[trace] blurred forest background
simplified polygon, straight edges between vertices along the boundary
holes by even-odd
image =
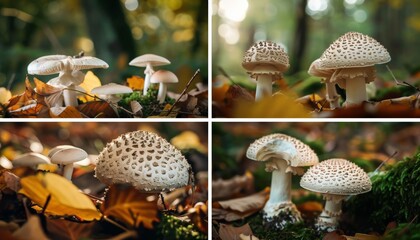
[[[349,31],[357,31],[371,36],[384,45],[390,53],[392,60],[389,65],[398,79],[406,79],[420,70],[420,64],[418,54],[420,43],[420,1],[410,0],[300,0],[293,1],[283,0],[262,0],[258,1],[242,0],[213,0],[213,41],[213,76],[221,74],[217,66],[222,68],[237,81],[250,82],[246,73],[241,66],[242,59],[245,51],[255,42],[261,40],[271,40],[283,46],[289,54],[291,67],[286,74],[286,81],[291,84],[308,77],[307,71],[312,61],[320,57],[323,52],[335,39]],[[377,67],[379,77],[392,80],[384,65]]]
[[[110,82],[122,83],[127,77],[134,75],[144,76],[144,68],[129,67],[127,62],[141,54],[151,53],[163,56],[171,61],[171,65],[164,66],[165,69],[175,72],[180,80],[179,91],[183,89],[186,83],[199,67],[201,71],[199,81],[207,82],[208,36],[208,1],[182,0],[40,0],[35,1],[23,0],[0,0],[0,87],[15,89],[25,78],[27,65],[33,60],[41,56],[53,54],[77,55],[80,51],[84,51],[86,55],[95,56],[105,61],[111,66],[107,70],[98,69],[93,71],[100,77],[102,84]],[[47,75],[45,79],[52,78]]]

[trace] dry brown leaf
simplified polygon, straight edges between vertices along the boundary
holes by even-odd
[[[251,192],[249,191],[253,189],[253,183],[254,179],[252,174],[251,173],[247,171],[244,175],[240,176],[236,176],[230,179],[225,180],[221,179],[214,180],[212,183],[212,198],[213,200],[222,199],[227,199],[239,193],[244,190],[246,191],[244,192]]]
[[[59,109],[59,112],[53,110],[57,108],[57,107],[56,107],[50,108],[50,116],[53,118],[82,118],[82,116],[80,112],[74,107],[73,106],[69,106],[67,107],[58,107]]]
[[[139,90],[143,90],[144,86],[144,79],[138,76],[133,76],[129,78],[127,78],[127,83],[130,88],[134,90],[133,91]]]
[[[79,223],[66,220],[62,219],[57,219],[47,218],[47,225],[48,235],[53,239],[66,239],[71,240],[88,239],[90,235],[95,224],[95,222],[85,223]]]
[[[227,240],[240,239],[240,235],[242,234],[247,235],[253,235],[252,231],[248,223],[240,227],[235,227],[231,225],[221,224],[220,223],[219,235],[222,240]]]
[[[227,107],[229,108],[236,104],[241,102],[250,103],[254,102],[254,97],[252,94],[242,87],[236,84],[230,86],[225,95],[224,101]]]
[[[42,96],[54,94],[58,92],[61,92],[62,90],[53,86],[47,84],[43,82],[36,78],[34,78],[35,87],[36,91],[37,94],[44,95]]]
[[[321,203],[314,201],[308,201],[301,204],[297,205],[298,210],[302,212],[321,212],[323,209],[323,205]]]
[[[13,237],[17,239],[26,239],[30,236],[31,239],[44,240],[49,240],[43,231],[42,227],[41,222],[38,216],[33,215],[33,216],[28,217],[28,219],[24,225],[13,233]]]
[[[233,221],[242,219],[255,213],[262,209],[268,199],[269,195],[269,189],[267,186],[263,191],[259,192],[247,197],[234,199],[225,201],[221,201],[213,202],[213,208],[212,215],[213,219],[222,219],[228,221]]]
[[[240,234],[239,236],[241,240],[258,240],[260,239],[254,236],[255,235]]]
[[[2,190],[6,188],[8,188],[16,192],[21,188],[20,179],[19,177],[12,173],[4,169],[0,171],[0,190]]]
[[[323,240],[346,240],[346,237],[345,237],[341,235],[336,231],[332,231],[334,232],[330,232],[324,235]]]
[[[84,116],[91,118],[116,118],[118,117],[116,113],[112,107],[110,106],[108,102],[100,101],[94,101],[79,105],[77,108]]]
[[[117,185],[112,185],[107,192],[105,197],[105,201],[102,207],[103,214],[107,217],[113,217],[131,226],[139,227],[142,223],[145,228],[152,229],[153,227],[153,223],[160,221],[157,217],[157,203],[156,199],[149,201],[146,199],[150,194],[141,193],[132,187],[121,186]]]

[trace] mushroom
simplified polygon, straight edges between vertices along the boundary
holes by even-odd
[[[338,221],[341,214],[341,203],[347,196],[360,194],[368,192],[371,190],[371,182],[369,176],[359,167],[353,163],[347,160],[338,158],[334,158],[323,161],[316,165],[308,169],[301,179],[300,183],[301,187],[311,191],[321,193],[326,200],[325,206],[316,223],[317,228],[321,230],[332,231],[336,229],[338,225]]]
[[[365,84],[374,81],[375,77],[375,70],[374,65],[390,62],[391,58],[387,50],[378,42],[374,39],[366,35],[356,32],[348,32],[332,43],[325,51],[319,59],[319,70],[335,70],[330,80],[332,83],[337,82],[339,86],[346,89],[346,99],[345,106],[357,105],[367,100],[366,88]]]
[[[332,69],[324,70],[319,69],[320,59],[316,59],[316,60],[312,62],[308,71],[309,74],[316,77],[320,77],[323,78],[326,85],[326,98],[330,105],[331,110],[332,109],[338,108],[340,107],[339,102],[339,95],[338,95],[335,87],[336,83],[331,82],[331,77],[335,71],[335,70]]]
[[[129,65],[133,66],[142,67],[146,67],[145,72],[144,70],[145,78],[145,79],[143,91],[143,95],[146,95],[150,84],[150,79],[152,75],[155,71],[154,72],[153,66],[158,66],[167,65],[171,63],[169,60],[163,57],[157,55],[151,54],[145,54],[135,58],[131,61],[130,61]]]
[[[76,56],[76,57],[61,55],[50,55],[41,57],[33,61],[29,64],[27,69],[29,74],[46,75],[58,73],[60,75],[47,83],[56,87],[64,88],[63,94],[64,100],[66,106],[76,106],[78,105],[75,88],[83,82],[84,78],[84,74],[80,70],[96,68],[109,68],[108,64],[102,60],[94,57],[86,56]]]
[[[89,155],[83,149],[79,148],[69,145],[61,145],[53,148],[48,152],[48,156],[51,160],[52,163],[58,164],[63,166],[63,176],[69,180],[71,181],[73,170],[73,163],[86,159]]]
[[[159,83],[159,88],[158,92],[157,99],[159,103],[163,103],[165,99],[167,91],[167,84],[170,83],[177,83],[178,79],[175,74],[169,71],[165,70],[157,70],[151,77],[150,82],[153,83]]]
[[[287,54],[284,49],[275,43],[268,41],[259,41],[252,46],[245,53],[242,64],[243,67],[252,78],[256,79],[257,83],[255,99],[257,101],[263,97],[272,95],[272,82],[278,79],[282,79],[282,73],[286,71],[289,67],[289,59]]]
[[[12,161],[13,167],[18,167],[25,166],[30,167],[34,169],[37,169],[38,165],[41,164],[50,164],[51,162],[49,158],[39,153],[36,153],[32,152],[30,153],[26,153],[21,155],[17,157]]]
[[[145,131],[134,131],[122,135],[108,143],[98,156],[95,171],[96,177],[102,182],[108,185],[115,184],[129,184],[142,192],[148,192],[159,193],[165,191],[171,191],[177,188],[183,187],[189,184],[190,174],[190,165],[180,151],[174,147],[164,139],[156,134]]]
[[[246,154],[247,158],[258,161],[264,161],[266,165],[266,172],[272,172],[272,177],[269,200],[265,205],[263,211],[265,222],[271,222],[275,221],[275,227],[282,228],[289,222],[298,222],[302,220],[299,212],[291,200],[291,175],[303,172],[299,167],[310,166],[318,163],[318,157],[310,147],[299,140],[283,134],[271,134],[258,139],[248,147]],[[279,217],[281,218],[284,213],[291,217],[280,219],[275,219]]]

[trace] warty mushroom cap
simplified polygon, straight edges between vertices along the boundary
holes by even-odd
[[[118,84],[112,83],[110,83],[108,84],[94,88],[91,91],[92,94],[99,95],[108,95],[117,94],[132,93],[133,91],[130,87]]]
[[[369,176],[359,167],[353,163],[344,159],[335,158],[323,161],[316,165],[311,167],[307,171],[302,177],[300,183],[301,187],[314,192],[337,195],[355,195],[371,191],[371,182]]]
[[[320,69],[354,68],[359,67],[366,67],[389,62],[391,58],[386,48],[374,39],[366,35],[356,32],[348,32],[335,41],[325,50],[320,59]]]
[[[151,77],[150,82],[153,83],[177,83],[178,81],[178,79],[176,75],[170,71],[164,70],[157,70]]]
[[[266,74],[280,74],[286,71],[289,67],[289,58],[287,54],[284,49],[280,46],[273,42],[267,41],[259,41],[249,48],[245,53],[242,64],[243,68],[247,70],[251,74],[255,70],[261,73],[266,72]]]
[[[141,67],[145,67],[149,64],[152,66],[158,66],[167,65],[171,63],[169,60],[163,57],[153,54],[145,54],[135,58],[131,61],[130,61],[129,65],[134,66]]]
[[[27,69],[29,74],[46,75],[54,74],[63,71],[71,71],[69,70],[75,71],[96,68],[108,68],[109,66],[107,63],[100,59],[90,56],[74,57],[63,55],[47,55],[49,56],[44,56],[37,59],[33,61],[29,64]]]
[[[14,167],[25,166],[34,166],[40,164],[50,164],[51,162],[49,158],[39,153],[36,153],[32,152],[30,153],[26,153],[19,156],[15,158],[12,162],[12,163]]]
[[[287,161],[289,165],[293,167],[297,167],[310,166],[318,163],[319,161],[318,157],[314,151],[307,145],[297,139],[284,134],[280,134],[276,133],[277,134],[271,134],[260,138],[253,142],[248,148],[246,153],[246,157],[252,160],[259,161],[265,161],[270,160],[266,158],[262,159],[257,159],[258,152],[265,146],[270,144],[274,141],[279,140],[285,141],[291,143],[295,148],[297,152],[297,155],[289,161]]]
[[[48,153],[48,157],[50,158],[52,163],[59,164],[68,164],[80,161],[85,159],[89,156],[88,155],[83,149],[79,148],[69,145],[61,145],[51,149]]]
[[[97,159],[97,164],[95,169],[96,177],[101,181],[106,184],[118,183],[123,184],[128,183],[132,185],[137,189],[144,192],[160,192],[182,187],[188,185],[190,165],[180,151],[174,147],[164,139],[156,134],[144,131],[134,131],[122,135],[108,143],[99,155]]]

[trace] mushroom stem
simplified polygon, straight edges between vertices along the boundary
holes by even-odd
[[[331,110],[332,109],[338,108],[340,107],[339,102],[339,96],[337,93],[335,86],[337,84],[329,82],[329,79],[327,79],[326,84],[326,97],[328,102],[329,102]]]
[[[363,102],[363,101],[367,101],[366,84],[365,78],[360,76],[357,76],[353,78],[347,78],[346,83],[346,101],[344,104],[346,107],[359,104]]]
[[[338,225],[338,221],[341,214],[341,209],[342,201],[345,197],[346,196],[330,195],[325,194],[327,195],[323,196],[327,199],[326,200],[325,206],[317,221],[317,227],[322,230],[332,231],[335,230]]]
[[[272,76],[270,75],[262,74],[257,76],[257,85],[256,90],[255,101],[257,101],[264,97],[273,95],[272,94]]]
[[[67,87],[68,88],[63,91],[63,94],[65,106],[78,106],[77,96],[77,92],[75,90],[75,85],[71,84],[71,85]]]
[[[63,177],[64,177],[69,180],[71,181],[73,172],[73,163],[71,163],[63,165]]]
[[[145,76],[145,80],[143,90],[143,95],[147,95],[147,92],[150,85],[150,80],[153,73],[155,72],[152,67],[150,63],[148,63],[144,72]]]
[[[166,96],[167,90],[167,85],[164,83],[160,83],[158,92],[157,99],[158,100],[160,104],[164,102]]]

